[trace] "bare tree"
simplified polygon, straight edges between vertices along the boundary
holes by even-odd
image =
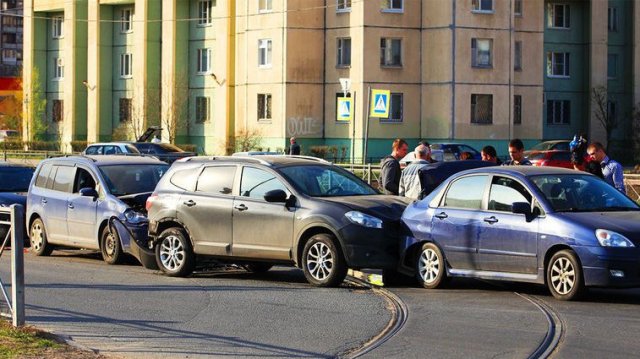
[[[609,111],[609,103],[607,89],[603,86],[599,86],[592,88],[591,98],[595,106],[594,113],[596,118],[600,123],[605,131],[606,137],[606,151],[609,152],[610,141],[614,130],[618,127],[619,123],[617,116]]]
[[[188,135],[190,134],[190,123],[188,114],[189,100],[189,88],[185,77],[176,80],[173,91],[162,91],[162,102],[164,111],[161,114],[161,125],[163,129],[167,133],[170,143],[175,143],[177,135],[184,132]]]
[[[242,129],[238,131],[235,137],[235,143],[234,145],[235,151],[244,152],[259,149],[262,140],[262,136],[259,130],[255,129]]]

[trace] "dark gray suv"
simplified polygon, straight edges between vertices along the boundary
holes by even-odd
[[[287,264],[301,267],[308,281],[316,286],[337,286],[344,280],[348,268],[396,269],[399,244],[398,234],[399,220],[407,202],[402,198],[382,195],[350,172],[321,160],[291,156],[263,156],[241,157],[224,157],[192,158],[176,161],[148,199],[149,234],[153,241],[158,266],[169,276],[187,276],[194,270],[197,256],[209,256],[221,260],[244,265],[251,272],[261,272],[269,270],[273,264]]]

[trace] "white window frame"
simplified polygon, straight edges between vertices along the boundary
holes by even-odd
[[[273,11],[273,0],[258,0],[258,12],[261,13],[268,13]]]
[[[51,17],[52,25],[52,38],[57,39],[63,38],[64,36],[64,16],[62,15],[59,15]]]
[[[570,52],[547,52],[547,77],[552,78],[566,78],[564,79],[570,78]],[[557,64],[560,56],[562,56],[563,69],[562,74],[558,74],[554,73]]]
[[[352,1],[353,0],[336,0],[336,12],[339,13],[349,12],[351,11]]]
[[[198,48],[196,56],[197,56],[197,60],[196,69],[197,75],[205,75],[210,74],[211,70],[211,56],[212,52],[210,48]]]
[[[272,48],[273,44],[272,39],[258,39],[258,68],[272,68]]]
[[[523,12],[524,0],[514,0],[514,15],[520,17],[524,16],[523,15]]]
[[[258,112],[257,116],[259,121],[271,121],[273,116],[272,111],[273,110],[272,103],[272,95],[269,93],[259,93],[257,96],[257,108]],[[264,108],[260,109],[260,100],[261,96],[263,99]]]
[[[133,77],[133,68],[132,53],[122,53],[120,56],[120,78],[128,79]]]
[[[64,59],[61,57],[56,57],[54,58],[53,67],[54,68],[53,72],[54,76],[52,80],[59,81],[64,79]]]
[[[133,31],[133,9],[131,8],[126,8],[121,10],[120,23],[121,27],[120,32],[123,33],[132,33]]]
[[[472,38],[471,49],[471,61],[472,67],[477,68],[493,68],[493,39],[481,38]],[[481,54],[479,49],[478,42],[483,42],[488,41],[489,48],[488,63],[479,63],[480,54]]]
[[[351,37],[343,37],[337,39],[337,47],[336,51],[337,55],[337,67],[342,68],[351,67]],[[346,61],[345,56],[345,50],[348,43],[348,61]]]
[[[571,101],[567,100],[561,100],[555,99],[557,100],[547,100],[547,115],[546,124],[555,126],[559,125],[562,126],[566,126],[571,124],[571,116],[570,118],[571,111],[570,106],[571,108]],[[555,110],[556,106],[560,106],[560,118],[556,120],[555,116],[556,111]],[[552,112],[554,115],[550,120],[549,117],[549,105],[553,106]],[[567,118],[567,122],[562,122],[565,116],[565,112],[568,112]]]
[[[471,94],[470,105],[471,110],[470,119],[470,123],[476,125],[492,125],[493,123],[493,94]],[[478,122],[478,120],[474,117],[476,113],[476,107],[478,103],[478,97],[481,96],[489,96],[491,101],[490,102],[491,106],[490,111],[490,117],[489,122]],[[475,99],[475,104],[474,102]]]
[[[195,123],[201,124],[202,123],[206,123],[210,121],[210,97],[206,96],[196,96],[195,101]],[[204,108],[204,113],[202,112]]]
[[[381,49],[380,62],[381,67],[399,68],[403,66],[403,57],[402,38],[381,38],[380,51]],[[399,43],[399,63],[393,63],[393,58],[394,60],[393,51],[395,41]]]
[[[198,19],[197,24],[200,27],[212,26],[212,18],[213,0],[199,0],[197,4]]]
[[[493,14],[494,12],[494,0],[471,0],[472,4],[472,13],[487,14]],[[486,3],[490,3],[490,8],[483,7],[483,4],[488,4]]]
[[[387,118],[381,119],[381,122],[388,123],[402,123],[404,116],[404,102],[403,93],[391,93],[389,100],[389,117]],[[393,105],[394,101],[394,98],[399,99],[400,105],[400,118],[392,118],[395,109]]]
[[[521,41],[515,41],[514,46],[514,71],[522,71],[522,58],[523,42]]]
[[[571,28],[571,13],[569,4],[549,3],[547,9],[547,27],[550,29],[554,29],[567,30]],[[555,22],[556,12],[558,7],[563,7],[563,20],[561,26],[557,26]]]
[[[383,5],[382,12],[391,13],[403,13],[404,11],[404,0],[385,0]],[[399,3],[399,7],[398,5],[397,3]]]
[[[607,24],[609,33],[610,32],[618,32],[618,24],[619,20],[618,13],[618,8],[616,7],[608,7],[608,24]]]

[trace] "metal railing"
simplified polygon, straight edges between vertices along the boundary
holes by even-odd
[[[7,228],[7,233],[2,240],[0,247],[0,259],[7,248],[7,244],[11,242],[11,299],[6,290],[4,281],[0,277],[0,287],[4,300],[8,307],[8,313],[4,312],[0,313],[4,317],[8,317],[12,318],[13,326],[22,326],[25,322],[25,305],[24,282],[24,259],[23,255],[24,243],[24,209],[22,205],[15,204],[8,207],[0,207],[0,226]]]
[[[368,183],[368,184],[376,186],[379,181],[380,171],[380,166],[376,164],[375,166],[370,163],[366,164],[335,164],[353,173]]]

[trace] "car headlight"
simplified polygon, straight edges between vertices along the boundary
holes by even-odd
[[[351,222],[365,227],[372,228],[382,228],[382,220],[373,216],[368,215],[357,211],[352,211],[345,213],[345,217],[347,217]]]
[[[147,217],[143,214],[135,211],[131,209],[127,209],[124,213],[125,218],[128,223],[133,224],[139,224],[147,221]]]
[[[624,236],[618,233],[612,231],[601,229],[597,229],[595,232],[596,237],[598,240],[601,246],[606,247],[635,247],[635,245],[628,239]]]

